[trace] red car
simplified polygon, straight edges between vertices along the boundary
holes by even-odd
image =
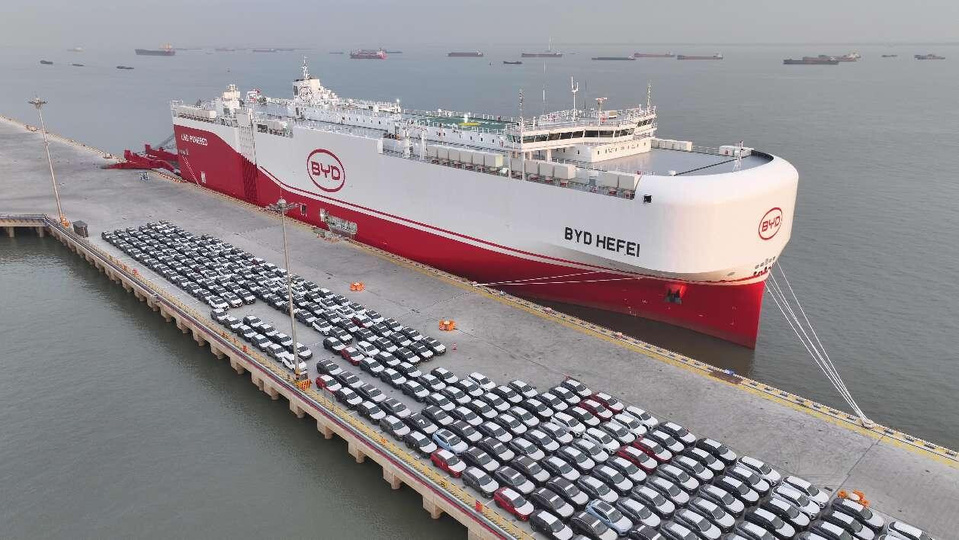
[[[632,445],[641,451],[645,453],[660,463],[665,463],[671,460],[673,456],[673,454],[659,443],[652,439],[645,437],[633,441]]]
[[[433,464],[455,478],[459,478],[466,468],[466,464],[457,456],[453,453],[444,449],[437,449],[431,454],[430,458]]]
[[[604,392],[596,392],[590,398],[604,405],[615,414],[625,411],[625,405],[616,398]]]
[[[319,375],[315,380],[315,384],[317,389],[325,389],[332,393],[341,388],[341,385],[336,379],[329,375]]]
[[[597,417],[603,422],[610,420],[613,416],[613,413],[601,403],[591,398],[581,401],[578,405],[590,412]]]
[[[652,473],[656,468],[658,464],[654,459],[644,452],[633,446],[627,445],[623,445],[616,453],[616,455],[624,458],[631,462],[647,473]]]
[[[527,521],[535,509],[532,504],[516,491],[509,487],[501,487],[494,492],[493,498],[496,504],[522,521]]]
[[[364,357],[361,351],[356,348],[352,346],[347,346],[340,351],[340,355],[347,361],[353,365],[358,366],[360,362]]]

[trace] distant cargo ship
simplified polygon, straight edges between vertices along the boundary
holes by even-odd
[[[218,47],[214,49],[214,50],[218,52],[235,52],[236,50],[235,48],[225,47]]]
[[[136,55],[149,56],[174,56],[176,53],[175,49],[170,44],[166,44],[159,49],[135,49]]]
[[[945,57],[934,54],[918,54],[913,57],[918,60],[944,60]]]
[[[44,60],[40,60],[40,64],[45,65],[53,65],[53,63],[52,61]]]
[[[782,64],[789,65],[838,65],[839,61],[838,59],[824,55],[818,55],[820,56],[812,57],[806,56],[801,59],[784,59]]]
[[[504,59],[503,64],[508,65],[520,65],[524,62],[520,61],[505,61]]]
[[[839,62],[855,62],[862,57],[858,52],[853,52],[844,55],[835,57]]]
[[[350,54],[350,59],[376,59],[383,60],[387,58],[387,54],[385,50],[381,49],[376,50],[364,49],[365,50],[351,51]]]
[[[592,57],[592,60],[603,61],[633,61],[636,59],[632,56],[599,56],[597,57]]]
[[[80,63],[72,63],[71,66],[76,67],[84,67],[84,64]]]
[[[278,51],[278,49],[272,48],[254,48],[251,52],[258,53],[274,53]]]
[[[448,53],[448,57],[484,57],[484,53],[480,51],[455,51]]]
[[[74,47],[66,50],[69,52],[74,52],[79,53],[84,51],[85,50],[81,47]]]
[[[724,58],[721,52],[713,55],[676,55],[677,60],[723,60]]]
[[[883,58],[894,58],[898,57],[898,54],[884,54],[880,56]]]
[[[676,55],[670,52],[664,53],[644,53],[636,52],[633,54],[634,58],[674,58]]]
[[[120,65],[116,66],[116,69],[125,70],[130,70],[134,69],[133,67],[124,65]]]
[[[386,50],[388,51],[384,51],[388,54],[402,54],[403,52],[404,51],[396,50]]]
[[[548,43],[547,50],[542,52],[522,52],[520,57],[529,58],[559,58],[563,56],[563,53],[552,50],[551,43],[551,37]]]
[[[328,55],[329,54],[338,55],[342,55],[346,53],[343,51],[329,51]]]

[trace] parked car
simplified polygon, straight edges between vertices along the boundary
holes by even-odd
[[[409,448],[419,452],[423,457],[430,456],[435,451],[437,450],[437,445],[431,439],[421,432],[417,431],[412,431],[403,438],[405,443]]]
[[[766,463],[750,456],[741,456],[738,461],[739,464],[751,470],[762,477],[768,483],[772,486],[779,484],[782,480],[782,475]]]
[[[468,449],[468,444],[450,430],[445,428],[439,428],[432,436],[433,441],[440,447],[450,451],[456,454],[460,454]]]
[[[785,500],[778,497],[772,497],[760,505],[760,507],[773,513],[798,530],[803,530],[807,528],[811,522],[808,516],[799,510],[793,505]]]
[[[877,533],[881,532],[885,524],[884,520],[878,515],[870,509],[859,503],[846,498],[835,498],[832,503],[832,509],[836,511],[845,513],[855,518],[868,527]]]
[[[608,527],[597,517],[584,511],[575,513],[568,522],[573,531],[583,536],[592,540],[614,540],[618,537],[617,533]]]
[[[542,534],[546,537],[552,540],[571,540],[574,535],[573,531],[558,517],[552,513],[545,510],[540,510],[533,513],[529,520],[531,526],[533,530]]]
[[[661,493],[646,485],[639,485],[634,487],[630,496],[645,504],[652,510],[663,520],[671,518],[676,509],[676,505]]]
[[[625,477],[620,471],[604,463],[594,468],[590,474],[610,486],[621,496],[629,493],[633,487],[633,482]]]
[[[708,540],[719,540],[722,535],[721,530],[708,519],[704,516],[687,508],[681,508],[674,514],[673,519],[676,523],[683,525],[692,531],[700,538]]]
[[[564,498],[570,505],[577,509],[583,509],[589,500],[588,495],[578,488],[576,484],[563,478],[552,478],[543,486]]]
[[[481,469],[490,474],[496,471],[502,464],[495,459],[490,454],[478,447],[473,446],[459,456],[469,465]]]
[[[801,478],[794,476],[788,476],[783,479],[783,483],[799,491],[823,509],[829,500],[829,495],[825,493],[809,482]]]
[[[390,415],[386,415],[379,423],[381,430],[390,435],[395,439],[401,440],[411,431],[410,427],[397,417]]]
[[[876,537],[876,533],[870,528],[861,523],[857,518],[845,513],[836,511],[830,508],[821,515],[822,520],[836,525],[844,529],[855,538],[861,540],[872,540]]]
[[[402,420],[412,429],[419,431],[430,437],[438,428],[438,427],[422,413],[416,413]]]
[[[575,510],[572,505],[556,492],[544,487],[538,489],[531,494],[529,498],[530,502],[537,508],[547,511],[563,520],[567,519],[573,514]]]
[[[728,533],[734,526],[736,519],[728,512],[714,502],[701,496],[696,496],[691,499],[687,506],[691,510],[698,513],[710,520],[713,524],[717,526],[722,533]]]
[[[432,463],[455,478],[459,478],[466,469],[466,464],[455,454],[445,449],[441,448],[434,451],[431,455],[430,459]]]
[[[745,514],[745,520],[749,522],[757,524],[765,529],[781,540],[791,540],[797,533],[796,529],[775,514],[767,510],[760,507],[752,510]]]
[[[633,528],[634,523],[617,508],[607,502],[598,500],[594,500],[587,505],[586,512],[598,518],[605,525],[617,533],[618,536],[624,536],[629,530]]]
[[[541,485],[550,478],[550,473],[545,470],[537,461],[525,455],[519,455],[509,464],[515,469],[535,483],[537,485]]]
[[[778,497],[793,505],[799,510],[805,514],[812,520],[817,519],[822,509],[817,503],[808,498],[808,496],[793,487],[784,481],[784,482],[772,490],[773,497]]]
[[[502,486],[508,486],[513,488],[525,496],[531,494],[536,487],[532,481],[514,468],[508,465],[504,465],[494,472],[494,477]]]
[[[726,490],[731,494],[739,499],[745,504],[749,506],[757,504],[760,498],[759,494],[743,481],[735,477],[727,475],[723,475],[714,480],[714,485]]]
[[[745,510],[745,504],[726,489],[713,485],[705,485],[700,488],[699,496],[712,502],[720,507],[735,518],[741,517]]]
[[[493,498],[496,504],[522,521],[527,521],[534,510],[534,506],[522,495],[514,489],[504,486],[495,491]]]
[[[738,457],[737,454],[721,443],[712,439],[706,438],[701,438],[696,441],[695,446],[708,452],[721,461],[727,466],[731,465],[736,462]]]
[[[491,476],[479,468],[473,467],[468,467],[463,473],[461,477],[465,485],[471,487],[479,492],[486,498],[492,498],[497,490],[500,486]]]
[[[598,499],[613,504],[619,499],[619,495],[611,487],[601,480],[591,475],[584,475],[576,481],[576,485],[588,495],[592,499]]]

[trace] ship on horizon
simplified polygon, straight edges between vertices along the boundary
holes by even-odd
[[[664,53],[648,53],[634,52],[632,57],[639,58],[674,58],[676,55],[670,52]]]
[[[484,53],[480,51],[455,51],[453,52],[449,52],[447,56],[450,57],[456,57],[471,58],[484,57]]]
[[[945,57],[934,54],[917,54],[913,56],[917,60],[944,60]]]
[[[520,57],[527,58],[558,58],[563,57],[563,53],[552,50],[551,41],[551,37],[548,42],[548,46],[546,51],[538,52],[522,52]]]
[[[676,60],[723,60],[724,56],[720,53],[718,53],[711,55],[683,55],[681,54],[676,56]]]
[[[798,171],[783,159],[736,142],[708,150],[689,141],[657,138],[658,116],[648,89],[644,105],[612,110],[604,109],[605,97],[589,108],[575,102],[577,87],[571,84],[574,108],[518,118],[435,109],[428,111],[402,109],[397,102],[342,98],[311,75],[304,61],[302,75],[294,80],[292,96],[268,97],[253,89],[243,94],[234,84],[210,101],[188,104],[173,101],[170,108],[183,179],[262,207],[282,197],[302,208],[291,217],[374,247],[522,296],[593,307],[674,324],[749,347],[755,347],[766,278],[791,236],[798,183]]]
[[[361,49],[363,50],[350,51],[350,59],[369,59],[384,60],[388,57],[386,51],[382,49]]]
[[[147,56],[174,56],[176,53],[176,51],[171,44],[165,44],[159,49],[135,49],[136,55]]]
[[[837,65],[841,62],[837,58],[824,55],[819,55],[815,57],[805,56],[800,59],[783,59],[783,65]]]

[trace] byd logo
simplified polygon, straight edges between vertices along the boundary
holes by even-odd
[[[315,185],[320,189],[327,192],[335,192],[341,189],[345,182],[345,169],[342,163],[336,155],[329,151],[324,149],[316,149],[308,156],[307,163],[308,174]]]
[[[783,214],[781,209],[777,207],[769,210],[763,217],[760,222],[758,232],[759,236],[764,240],[768,240],[772,238],[777,234],[781,227],[783,219]]]

